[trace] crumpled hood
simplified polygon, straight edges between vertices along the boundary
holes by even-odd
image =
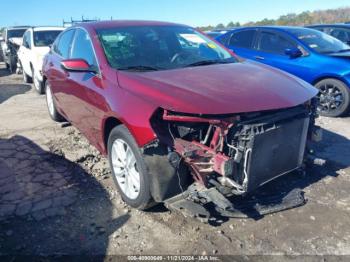
[[[298,105],[307,101],[313,97],[318,93],[317,89],[302,80],[276,69],[250,61],[246,61],[238,63],[213,65],[152,72],[134,72],[118,71],[118,80],[121,87],[131,92],[148,100],[158,106],[170,110],[184,113],[207,114],[223,114],[249,112],[277,109],[291,107]]]

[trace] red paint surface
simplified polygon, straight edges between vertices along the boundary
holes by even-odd
[[[89,69],[89,65],[85,60],[79,59],[67,59],[69,60],[64,60],[61,62],[64,67],[70,69],[74,70],[75,69],[79,70],[84,69]]]
[[[54,53],[50,53],[45,60],[43,71],[51,86],[58,110],[62,114],[88,138],[91,143],[99,149],[102,153],[106,153],[104,131],[106,121],[112,117],[125,124],[140,147],[157,138],[150,125],[150,119],[153,113],[160,107],[169,110],[186,113],[203,114],[218,114],[248,112],[292,107],[305,102],[317,94],[317,90],[310,85],[294,77],[272,68],[247,61],[242,63],[206,66],[165,71],[141,73],[131,72],[119,72],[109,66],[95,31],[99,28],[146,25],[173,25],[169,23],[133,21],[110,21],[108,22],[87,23],[76,26],[85,28],[90,34],[100,68],[100,75],[85,77],[91,73],[73,72],[67,72],[61,66],[62,58]]]

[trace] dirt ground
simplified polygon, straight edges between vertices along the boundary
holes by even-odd
[[[321,118],[317,121],[324,129],[324,139],[317,150],[320,156],[328,160],[328,166],[308,168],[306,176],[291,174],[283,177],[261,189],[267,191],[275,192],[289,191],[297,187],[303,190],[308,201],[304,206],[254,219],[226,219],[216,226],[204,224],[176,213],[172,213],[162,206],[158,206],[147,212],[140,212],[126,207],[114,189],[106,159],[99,154],[74,127],[63,124],[56,124],[50,119],[46,109],[45,96],[38,96],[29,85],[23,85],[21,75],[8,75],[2,63],[0,69],[0,255],[7,255],[111,255],[133,255],[137,254],[168,255],[190,254],[209,255],[350,255],[350,117],[335,119]]]

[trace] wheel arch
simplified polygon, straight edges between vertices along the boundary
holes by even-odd
[[[324,76],[320,76],[312,81],[312,85],[314,86],[321,81],[327,79],[334,79],[342,82],[348,86],[349,86],[349,83],[343,78],[339,76],[335,75],[322,75]]]
[[[104,154],[107,154],[108,150],[108,139],[111,132],[114,128],[120,125],[123,125],[123,123],[121,120],[114,116],[109,116],[103,121],[102,128],[102,132],[103,138],[102,136],[103,142],[103,147],[102,149]]]

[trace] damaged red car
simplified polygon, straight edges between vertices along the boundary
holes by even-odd
[[[51,119],[58,121],[68,121],[78,128],[99,151],[108,156],[115,185],[125,202],[134,208],[145,209],[155,203],[164,202],[178,210],[198,208],[194,216],[207,216],[202,204],[210,202],[215,204],[218,210],[229,211],[234,208],[227,197],[245,194],[278,177],[296,170],[303,169],[309,153],[309,143],[317,138],[318,128],[314,125],[316,89],[300,79],[267,66],[250,61],[243,61],[216,42],[193,28],[178,24],[144,21],[109,21],[85,23],[66,29],[56,40],[45,59],[43,69],[48,109]]]

